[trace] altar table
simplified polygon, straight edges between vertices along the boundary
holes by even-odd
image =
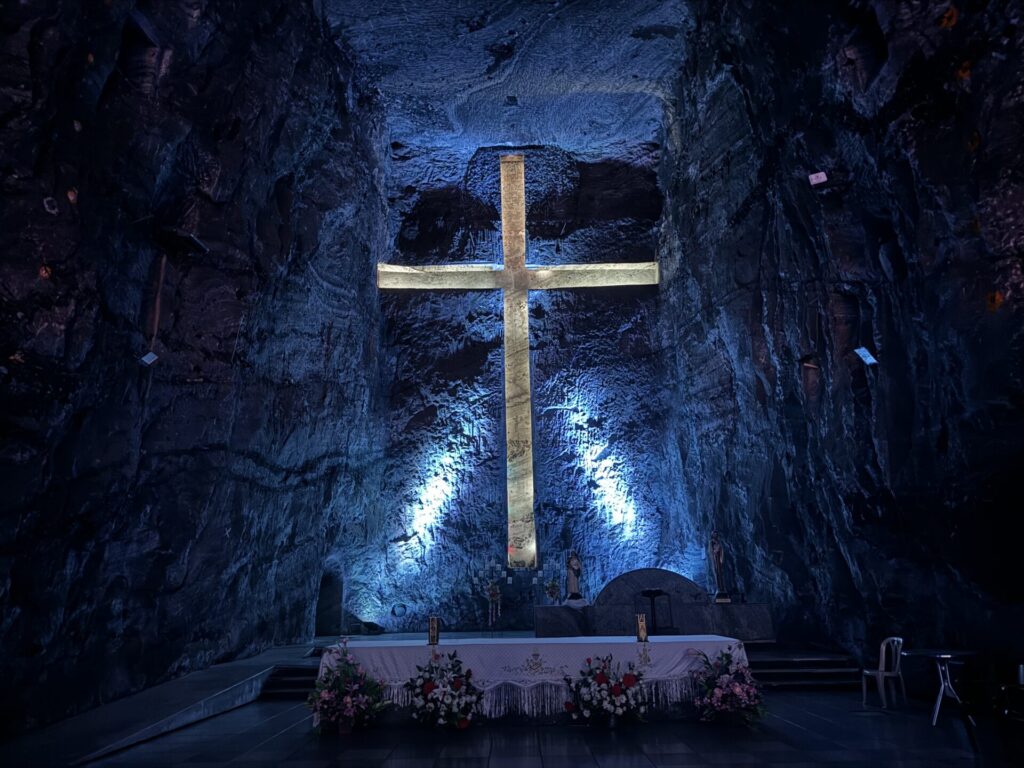
[[[411,693],[404,688],[405,682],[416,675],[416,667],[426,665],[433,652],[444,654],[456,651],[464,667],[472,670],[474,682],[483,692],[482,711],[488,717],[498,717],[508,714],[547,716],[563,712],[570,693],[563,678],[577,676],[588,658],[610,656],[623,673],[631,661],[642,674],[650,705],[658,708],[693,699],[692,673],[703,667],[703,653],[713,659],[722,651],[730,650],[736,663],[747,663],[743,643],[735,639],[716,635],[690,635],[686,636],[652,636],[647,643],[638,643],[633,637],[505,638],[442,639],[438,646],[431,647],[422,640],[372,641],[352,640],[346,645],[354,658],[370,675],[383,683],[387,699],[400,707],[411,704]],[[336,645],[324,650],[320,665],[320,675],[336,665],[342,646]]]

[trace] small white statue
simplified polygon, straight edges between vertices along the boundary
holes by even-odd
[[[567,560],[566,569],[566,584],[567,600],[583,600],[580,590],[580,579],[582,572],[582,566],[581,559],[575,551],[571,551]]]

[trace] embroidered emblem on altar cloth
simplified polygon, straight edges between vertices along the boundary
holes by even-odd
[[[535,677],[540,676],[562,675],[566,674],[564,665],[560,667],[546,666],[543,657],[538,649],[534,648],[531,653],[521,665],[517,666],[506,665],[501,670],[507,673],[518,674]]]

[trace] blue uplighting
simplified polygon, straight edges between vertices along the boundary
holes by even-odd
[[[621,540],[626,541],[634,539],[637,533],[637,512],[627,479],[628,466],[614,451],[610,450],[608,441],[597,428],[590,426],[593,420],[585,399],[578,391],[571,394],[565,405],[570,423],[573,427],[574,443],[573,448],[593,495],[593,502],[604,515],[608,525]]]
[[[435,528],[444,518],[457,491],[461,473],[464,468],[462,451],[447,447],[440,450],[433,450],[428,456],[424,464],[424,468],[420,475],[422,479],[420,484],[414,493],[414,500],[407,510],[407,514],[411,514],[411,528],[418,536],[423,548],[423,554],[427,554],[433,545]]]

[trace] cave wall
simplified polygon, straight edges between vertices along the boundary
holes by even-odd
[[[1020,545],[1019,482],[1012,476],[1024,456],[1024,299],[1021,129],[1024,125],[1021,4],[1014,2],[939,3],[873,2],[822,4],[737,2],[695,4],[661,172],[669,211],[661,254],[666,281],[660,330],[672,360],[679,474],[698,529],[719,528],[729,549],[736,589],[772,602],[783,635],[841,644],[862,653],[888,634],[902,634],[915,645],[943,642],[979,647],[1019,645],[1023,596],[1016,568]],[[879,362],[869,368],[853,350],[866,347]],[[828,183],[812,187],[809,174],[827,172]]]
[[[347,606],[355,615],[391,629],[421,631],[429,615],[438,615],[447,629],[479,629],[487,626],[487,584],[494,579],[502,589],[501,629],[529,629],[546,580],[562,582],[567,551],[576,547],[584,556],[583,590],[592,598],[611,577],[643,565],[669,567],[702,580],[702,545],[665,464],[676,445],[664,417],[668,389],[658,328],[659,292],[652,287],[533,292],[530,301],[535,476],[540,572],[504,573],[506,542],[501,298],[497,292],[383,292],[385,380],[390,383],[387,467],[371,545],[339,540],[333,554],[348,574]],[[514,151],[525,155],[529,264],[657,260],[664,199],[659,180],[666,95],[674,88],[684,56],[685,3],[659,0],[488,5],[466,0],[426,0],[415,5],[389,0],[370,6],[327,0],[327,16],[357,54],[370,84],[381,92],[390,141],[385,161],[392,249],[387,260],[410,265],[466,262],[500,263],[499,155]]]
[[[351,549],[360,542],[339,541],[335,552],[350,574],[348,608],[357,616],[394,630],[420,631],[430,615],[440,616],[448,629],[477,629],[487,625],[487,587],[493,579],[503,588],[501,627],[529,629],[544,580],[562,579],[569,549],[587,552],[586,585],[592,596],[612,577],[641,564],[679,562],[688,537],[663,535],[663,478],[648,454],[662,439],[659,356],[653,348],[658,290],[652,286],[532,292],[529,300],[534,424],[534,464],[541,577],[535,572],[505,573],[506,513],[502,299],[499,291],[396,291],[381,293],[386,332],[384,378],[390,382],[388,449],[376,529],[368,535],[378,546],[378,557],[367,562]],[[657,183],[658,148],[649,145],[626,157],[594,162],[559,148],[534,146],[519,149],[525,157],[530,265],[654,261],[662,199]],[[501,263],[499,158],[508,148],[488,147],[475,151],[458,183],[420,192],[403,212],[393,260],[411,264]]]
[[[613,576],[638,565],[661,565],[702,581],[704,542],[716,527],[727,544],[733,591],[773,604],[782,636],[838,644],[860,654],[893,631],[915,641],[994,645],[1019,635],[1021,595],[1013,565],[1020,536],[1012,474],[1022,457],[1021,162],[1021,10],[1015,1],[964,4],[891,2],[735,3],[602,4],[600,56],[555,43],[577,38],[592,20],[589,7],[520,7],[477,16],[442,13],[437,3],[335,12],[389,100],[392,257],[412,265],[464,260],[497,261],[496,167],[480,166],[488,143],[526,148],[531,261],[575,261],[656,254],[664,273],[658,294],[559,292],[531,297],[538,524],[548,568],[572,546],[583,552],[591,594]],[[387,379],[392,382],[386,500],[401,512],[380,518],[378,558],[355,593],[353,610],[393,628],[415,628],[432,612],[456,628],[482,624],[487,563],[501,560],[500,306],[495,295],[385,296]],[[547,191],[562,183],[570,200],[597,194],[643,200],[636,186],[652,166],[658,170],[656,212],[605,221],[587,209],[543,209]],[[536,586],[518,578],[504,586],[505,626],[527,626]],[[626,166],[628,178],[582,176],[581,167]],[[441,45],[410,58],[410,29]],[[601,91],[602,76],[619,56],[615,94]],[[631,507],[642,535],[628,538],[621,511]],[[395,52],[371,44],[382,29],[395,36]],[[556,97],[540,86],[548,71],[563,88]],[[854,351],[863,346],[880,362],[868,367]],[[661,97],[655,129],[646,96]],[[812,187],[808,176],[821,170],[829,182]],[[591,118],[608,104],[609,125]],[[622,100],[631,104],[632,119],[619,117]],[[462,87],[451,109],[443,93]]]
[[[42,0],[4,7],[0,107],[3,201],[0,223],[0,353],[2,527],[0,531],[0,661],[5,729],[33,725],[225,658],[310,636],[328,542],[361,519],[377,490],[383,436],[378,371],[379,319],[372,269],[386,236],[378,161],[376,108],[356,84],[354,58],[329,32],[316,2],[275,1],[82,2]],[[154,366],[142,366],[158,315]]]
[[[840,644],[859,654],[895,630],[919,642],[993,643],[1019,625],[1021,597],[1013,564],[1020,533],[1012,475],[1022,456],[1020,133],[1021,121],[1020,3],[905,2],[647,3],[512,7],[473,15],[465,3],[381,4],[371,9],[334,4],[331,12],[386,95],[391,148],[388,170],[393,258],[412,264],[497,259],[496,168],[480,164],[486,146],[527,147],[530,260],[586,261],[610,254],[656,254],[664,272],[657,296],[560,291],[531,297],[538,526],[548,569],[572,546],[582,551],[591,594],[616,574],[640,564],[666,566],[703,581],[703,548],[712,529],[719,529],[730,553],[727,569],[735,592],[773,604],[782,636]],[[501,560],[500,320],[496,295],[384,296],[388,333],[384,352],[392,385],[385,499],[401,512],[380,518],[378,555],[353,593],[355,611],[393,628],[419,628],[428,612],[466,629],[482,623],[487,563]],[[629,191],[652,166],[658,169],[658,213],[603,222],[586,210],[542,210],[546,189],[564,184],[569,198]],[[530,626],[527,607],[537,591],[527,578],[503,586],[507,626]],[[619,163],[630,178],[581,177],[579,168]],[[621,512],[631,506],[643,533],[629,540]],[[869,368],[854,351],[862,346],[880,361]],[[807,176],[821,170],[830,180],[812,187]],[[567,44],[591,34],[594,47]],[[385,30],[393,46],[375,44]]]
[[[598,4],[515,3],[481,10],[468,0],[376,3],[195,0],[105,4],[35,0],[4,9],[0,72],[1,422],[0,640],[6,728],[38,723],[212,662],[310,635],[324,568],[337,572],[354,615],[396,629],[419,629],[426,614],[439,613],[450,629],[484,624],[484,585],[504,545],[500,306],[497,294],[378,295],[371,274],[379,259],[408,264],[498,260],[497,148],[526,152],[531,262],[660,260],[661,288],[552,292],[531,297],[539,542],[549,578],[570,546],[583,552],[588,594],[622,571],[658,564],[703,581],[703,547],[713,527],[723,535],[734,591],[772,603],[783,636],[841,644],[858,653],[895,630],[920,645],[942,641],[979,646],[1021,636],[1015,472],[1022,459],[1022,79],[1020,2],[853,2],[612,0]],[[506,586],[504,626],[527,627],[539,586],[525,573]],[[880,361],[867,368],[853,350],[863,345]],[[812,188],[807,176],[820,170],[830,181]],[[152,340],[158,363],[139,365]]]

